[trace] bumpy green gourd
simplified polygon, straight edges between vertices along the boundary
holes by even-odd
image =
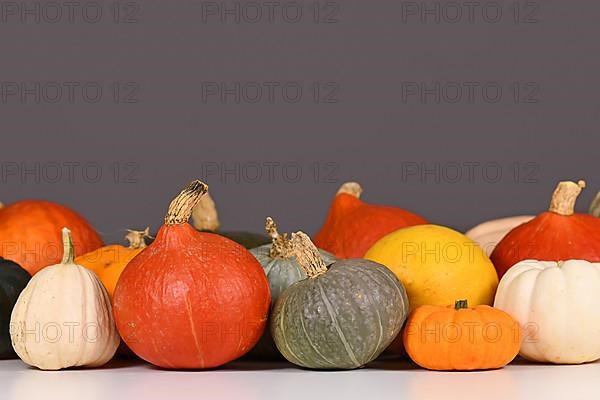
[[[272,311],[270,329],[277,347],[287,360],[300,366],[313,369],[351,369],[363,366],[378,357],[400,332],[409,310],[405,289],[397,278],[387,267],[372,261],[361,259],[340,260],[327,267],[309,238],[303,232],[297,232],[292,237],[293,251],[308,277],[285,290],[278,298]]]
[[[11,342],[9,326],[12,310],[17,300],[19,295],[26,286],[31,277],[27,271],[14,262],[0,258],[0,358],[8,358],[16,357]]]
[[[293,253],[291,241],[286,233],[278,234],[277,226],[271,217],[267,217],[265,225],[265,229],[271,238],[271,243],[250,250],[260,263],[264,270],[269,282],[271,295],[271,305],[273,305],[281,293],[291,285],[308,277],[302,268],[298,263]],[[282,358],[274,343],[269,329],[267,329],[256,346],[249,354],[249,358],[270,359]],[[333,255],[323,250],[318,250],[324,261],[328,265],[337,260]]]

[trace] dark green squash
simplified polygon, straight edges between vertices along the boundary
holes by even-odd
[[[263,234],[243,231],[221,231],[216,205],[208,193],[206,193],[194,208],[192,214],[192,225],[198,230],[204,232],[212,232],[228,238],[236,242],[249,249],[270,243],[271,239],[267,236]]]
[[[294,253],[308,278],[293,284],[279,296],[271,313],[270,329],[277,347],[287,360],[300,366],[313,369],[351,369],[363,366],[379,356],[399,333],[407,316],[409,308],[405,289],[398,279],[387,267],[372,261],[361,259],[340,260],[327,267],[316,248],[304,233],[298,232],[292,235]]]
[[[271,297],[271,307],[283,291],[293,284],[299,281],[307,278],[306,273],[298,263],[292,251],[292,243],[285,233],[281,235],[278,233],[276,224],[270,216],[266,220],[265,228],[271,239],[271,243],[249,250],[257,259],[263,268],[269,281]],[[269,328],[267,329],[256,346],[248,355],[249,358],[262,359],[276,359],[282,357],[275,345],[271,336]],[[328,265],[338,260],[332,254],[320,249],[319,252],[325,263]]]
[[[17,357],[13,350],[9,332],[9,328],[12,310],[21,292],[25,287],[31,277],[27,271],[14,262],[0,258],[0,358],[4,358]]]

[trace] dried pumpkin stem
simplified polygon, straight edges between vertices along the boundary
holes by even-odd
[[[575,204],[578,196],[586,185],[585,181],[581,180],[576,183],[571,181],[561,181],[557,186],[552,196],[550,204],[549,211],[566,216],[574,214],[575,210]]]
[[[125,238],[129,243],[129,248],[134,249],[138,249],[145,248],[146,246],[145,238],[151,238],[151,235],[149,233],[150,228],[148,227],[143,231],[139,231],[127,229],[128,232]]]
[[[174,198],[170,204],[168,211],[165,217],[165,225],[177,225],[186,223],[190,218],[193,209],[201,198],[202,196],[206,194],[208,190],[208,186],[199,180],[195,180],[190,183],[182,190],[178,196]]]
[[[361,194],[362,194],[363,190],[359,183],[355,182],[346,182],[339,188],[336,194],[344,193],[349,194],[357,198],[360,198]]]
[[[600,192],[598,192],[595,197],[590,206],[589,210],[589,214],[590,214],[596,217],[600,217]]]
[[[456,310],[463,309],[467,309],[468,307],[468,301],[465,299],[461,299],[463,300],[456,300],[455,303],[455,308]]]
[[[293,245],[291,241],[287,238],[287,233],[279,234],[276,223],[274,221],[271,217],[267,217],[265,224],[265,229],[267,233],[271,238],[272,241],[270,251],[270,258],[290,258],[293,254]]]
[[[0,208],[1,210],[4,206],[4,205],[1,201],[0,203]]]
[[[309,278],[314,278],[326,272],[327,272],[327,267],[318,250],[306,233],[299,231],[292,234],[293,255],[295,255],[299,265],[302,268]]]
[[[220,226],[216,204],[208,192],[198,200],[198,202],[193,209],[192,214],[192,222],[194,227],[199,230],[213,231],[217,231]]]
[[[61,264],[73,264],[75,255],[74,248],[72,240],[71,231],[66,227],[62,229],[63,253]]]

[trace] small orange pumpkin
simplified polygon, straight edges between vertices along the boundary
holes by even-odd
[[[360,199],[362,192],[361,186],[355,182],[347,182],[340,187],[332,203],[324,224],[315,237],[315,243],[318,247],[331,253],[340,258],[362,258],[370,247],[378,240],[384,236],[401,228],[428,223],[423,217],[397,207],[371,204],[365,202]]]
[[[91,252],[85,254],[75,259],[75,263],[83,266],[95,272],[98,276],[112,298],[116,284],[122,272],[128,263],[146,247],[145,238],[150,237],[148,227],[143,231],[129,230],[125,238],[129,243],[128,247],[123,246],[118,244],[108,245]]]
[[[433,370],[473,370],[501,368],[513,360],[519,352],[521,342],[520,329],[517,321],[504,311],[485,305],[469,308],[466,300],[459,300],[452,306],[438,306],[424,305],[415,309],[408,318],[403,335],[404,346],[410,358],[421,367]]]

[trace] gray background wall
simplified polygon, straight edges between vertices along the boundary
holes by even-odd
[[[486,219],[518,213],[533,213],[545,208],[557,179],[587,179],[589,186],[578,205],[583,211],[600,185],[598,174],[600,53],[598,48],[600,4],[592,1],[518,2],[518,15],[512,2],[478,2],[471,16],[464,3],[439,3],[439,16],[418,14],[421,2],[359,1],[316,2],[320,14],[316,15],[313,0],[275,4],[271,22],[265,5],[257,22],[255,4],[240,3],[239,23],[233,15],[210,14],[220,3],[189,1],[118,3],[118,16],[113,4],[80,2],[69,17],[68,7],[40,9],[38,15],[25,13],[20,2],[3,2],[0,23],[0,198],[6,204],[26,197],[45,198],[68,204],[87,216],[109,241],[119,240],[125,227],[159,226],[169,200],[192,178],[205,178],[218,202],[224,228],[260,230],[265,216],[273,215],[285,230],[301,228],[313,233],[319,228],[334,192],[343,180],[358,180],[364,185],[366,201],[404,206],[438,223],[464,229]],[[213,95],[214,84],[232,88],[240,81],[240,102],[231,94]],[[434,94],[420,93],[419,84],[432,89],[440,82],[439,103]],[[239,161],[239,174],[220,175],[223,169],[233,169]],[[439,173],[420,174],[417,170],[437,168]],[[268,163],[280,163],[270,178]],[[269,99],[268,82],[273,82],[273,97]],[[436,1],[425,1],[426,7],[436,8]],[[255,103],[257,86],[264,91]],[[293,103],[298,86],[303,94]],[[233,9],[237,2],[225,1],[226,6]],[[468,85],[475,88],[470,99]]]

